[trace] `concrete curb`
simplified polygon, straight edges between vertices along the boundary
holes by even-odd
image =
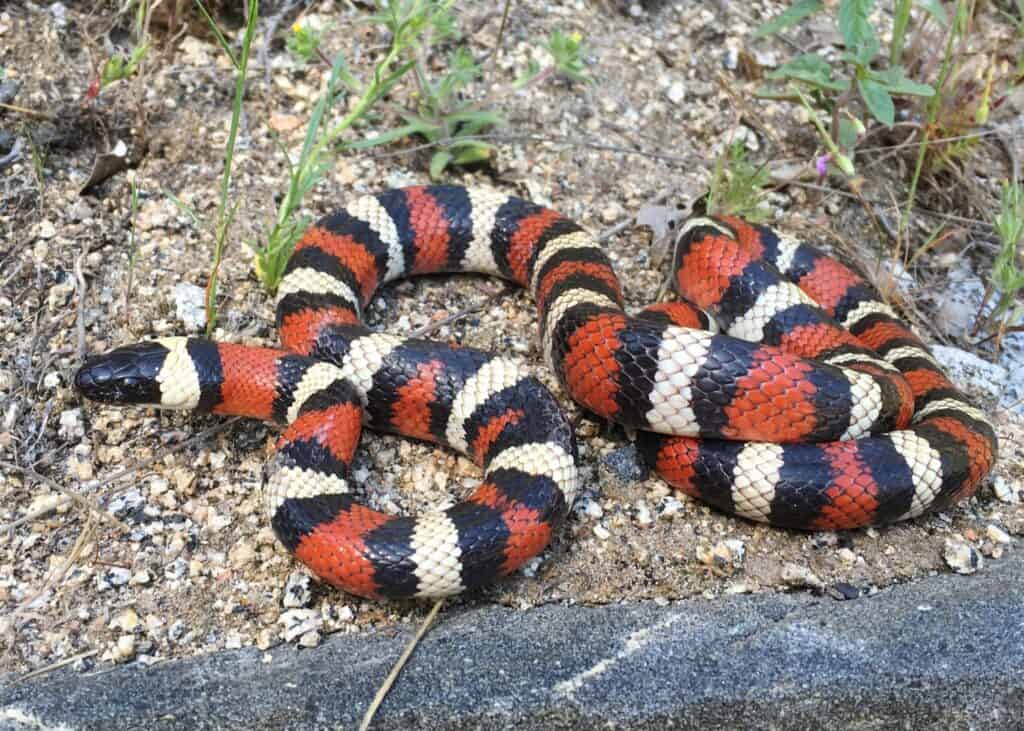
[[[823,725],[863,728],[1024,728],[1024,553],[1017,552],[970,577],[943,575],[896,587],[873,597],[844,602],[807,595],[768,595],[685,601],[663,607],[647,604],[587,607],[548,606],[525,612],[490,605],[450,611],[425,639],[378,714],[374,728],[591,728],[600,723],[619,728],[809,728]],[[314,651],[274,647],[272,663],[263,663],[261,651],[246,649],[143,668],[126,666],[82,676],[70,671],[0,689],[0,727],[98,729],[297,729],[354,727],[410,635],[334,636]]]

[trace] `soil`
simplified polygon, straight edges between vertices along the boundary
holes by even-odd
[[[287,640],[313,646],[327,633],[384,630],[423,618],[423,604],[363,601],[317,583],[278,545],[262,513],[259,492],[273,429],[254,422],[100,406],[82,402],[69,384],[84,355],[149,337],[189,332],[176,308],[176,284],[205,287],[213,256],[212,239],[234,83],[230,63],[197,23],[177,38],[162,34],[142,80],[115,83],[91,101],[86,95],[104,48],[130,25],[113,7],[25,5],[0,10],[0,65],[18,92],[0,112],[0,135],[22,140],[22,155],[0,175],[0,463],[0,673],[22,673],[73,660],[78,668],[132,660],[146,662],[248,645],[266,648]],[[555,207],[606,240],[632,309],[651,302],[666,274],[655,265],[649,229],[633,224],[637,210],[666,193],[671,206],[688,207],[706,191],[717,155],[730,140],[743,139],[751,161],[779,166],[813,165],[817,138],[795,106],[754,98],[760,75],[795,52],[782,40],[750,41],[752,29],[783,7],[778,3],[588,4],[514,3],[488,80],[503,89],[519,75],[543,38],[556,28],[584,35],[591,86],[551,80],[497,100],[509,121],[489,167],[445,172],[445,182],[490,186]],[[729,517],[678,494],[640,468],[622,430],[593,421],[563,400],[578,426],[585,489],[552,547],[513,578],[456,601],[527,608],[553,602],[596,604],[808,588],[839,600],[860,597],[937,572],[950,572],[948,545],[963,547],[983,564],[1018,548],[1024,531],[1022,419],[981,392],[971,392],[991,412],[1003,447],[995,472],[974,497],[943,512],[898,525],[839,534],[784,531]],[[277,40],[265,45],[268,24],[261,25],[235,161],[232,194],[239,206],[220,274],[216,339],[274,346],[273,301],[255,277],[248,241],[258,241],[286,187],[287,166],[278,142],[295,155],[326,74],[320,64],[298,64],[279,39],[301,11],[280,17]],[[913,156],[882,151],[857,161],[864,178],[856,196],[837,179],[779,183],[768,196],[772,225],[823,244],[868,270],[926,335],[990,359],[991,351],[935,329],[934,307],[953,262],[963,259],[984,278],[991,267],[994,236],[984,221],[961,225],[950,240],[919,256],[908,276],[891,277],[873,264],[892,257],[893,245],[881,232],[898,220],[890,201],[905,199]],[[481,304],[484,308],[437,329],[431,337],[512,354],[561,394],[539,353],[532,300],[522,291],[495,297],[499,283],[462,274],[387,285],[369,309],[369,325],[403,334]],[[371,505],[389,511],[414,511],[464,495],[480,476],[470,462],[434,446],[369,434],[356,461]],[[321,215],[356,195],[428,180],[429,153],[411,139],[396,146],[343,154],[304,202],[309,215]],[[970,177],[970,196],[955,202],[926,180],[919,200],[939,216],[915,215],[912,230],[921,242],[944,216],[984,220],[1012,163],[996,140],[982,140],[961,175]],[[366,76],[386,40],[361,4],[322,2],[303,10],[303,22],[329,21],[323,52],[345,52],[354,72]],[[470,50],[480,57],[496,45],[501,18],[486,3],[467,3],[456,14]],[[120,144],[130,167],[81,192],[98,158]],[[378,117],[352,135],[367,138],[398,123],[393,107],[408,99],[412,89],[399,85]],[[983,21],[994,38],[1013,39],[1013,28],[994,13]],[[1012,100],[995,117],[1003,122],[1018,113]],[[791,42],[805,47],[811,37],[794,31]],[[488,84],[470,85],[468,95],[482,97]],[[140,191],[137,213],[131,210],[132,185]],[[170,196],[195,210],[197,224]]]

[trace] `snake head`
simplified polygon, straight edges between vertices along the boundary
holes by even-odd
[[[104,403],[119,404],[140,404],[162,406],[162,391],[159,376],[170,351],[168,347],[158,342],[145,342],[117,348],[107,353],[88,358],[76,374],[74,380],[76,389],[88,399]]]

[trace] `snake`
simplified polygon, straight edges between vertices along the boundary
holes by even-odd
[[[620,281],[604,248],[575,221],[547,207],[487,188],[431,185],[393,189],[358,198],[308,227],[294,248],[277,291],[276,320],[282,348],[258,347],[191,337],[170,337],[129,345],[87,358],[74,377],[77,390],[91,401],[250,417],[280,423],[283,429],[266,469],[262,500],[279,542],[322,580],[366,598],[441,597],[477,588],[518,570],[553,542],[582,484],[575,430],[554,393],[521,362],[471,347],[373,331],[364,324],[364,311],[380,286],[409,276],[472,271],[508,280],[531,292],[538,311],[540,351],[562,390],[584,410],[636,434],[638,454],[674,488],[738,516],[786,528],[833,531],[894,522],[942,508],[974,493],[997,459],[997,440],[992,422],[952,384],[928,349],[861,276],[810,245],[735,217],[693,216],[676,230],[671,285],[680,298],[627,315]],[[352,462],[363,426],[443,445],[473,460],[482,470],[479,485],[460,503],[411,516],[385,513],[369,507],[352,477]]]

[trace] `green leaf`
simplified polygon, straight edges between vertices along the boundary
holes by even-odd
[[[891,97],[887,89],[879,83],[873,80],[865,78],[857,80],[858,88],[861,96],[870,112],[877,120],[890,127],[894,124],[895,108]]]
[[[847,118],[840,118],[839,123],[839,137],[838,141],[841,147],[849,150],[855,147],[858,137],[858,133],[857,124]]]
[[[848,50],[855,52],[875,38],[875,30],[869,21],[869,16],[874,4],[874,0],[841,0],[838,15],[838,25],[846,46]]]
[[[822,88],[837,90],[846,90],[849,86],[848,80],[842,79],[833,79],[831,66],[824,58],[813,53],[806,53],[765,75],[769,79],[795,79]]]
[[[919,4],[924,10],[930,14],[943,26],[947,26],[949,22],[948,16],[940,0],[920,0]]]
[[[903,67],[896,66],[884,71],[871,71],[868,77],[882,84],[891,94],[929,97],[933,96],[935,92],[931,86],[914,81],[906,77]]]
[[[490,145],[478,144],[464,148],[455,155],[453,162],[458,165],[463,165],[490,160],[493,155],[493,150]]]
[[[429,172],[431,179],[438,179],[446,167],[452,160],[452,154],[446,150],[439,150],[432,156],[430,164]]]
[[[822,10],[824,4],[819,0],[798,0],[786,10],[777,16],[763,24],[755,30],[753,38],[759,38],[775,34]]]
[[[420,134],[425,136],[429,132],[436,132],[436,129],[426,123],[417,121],[397,127],[371,138],[351,142],[346,145],[349,149],[357,150],[369,148],[393,142],[414,134]]]

